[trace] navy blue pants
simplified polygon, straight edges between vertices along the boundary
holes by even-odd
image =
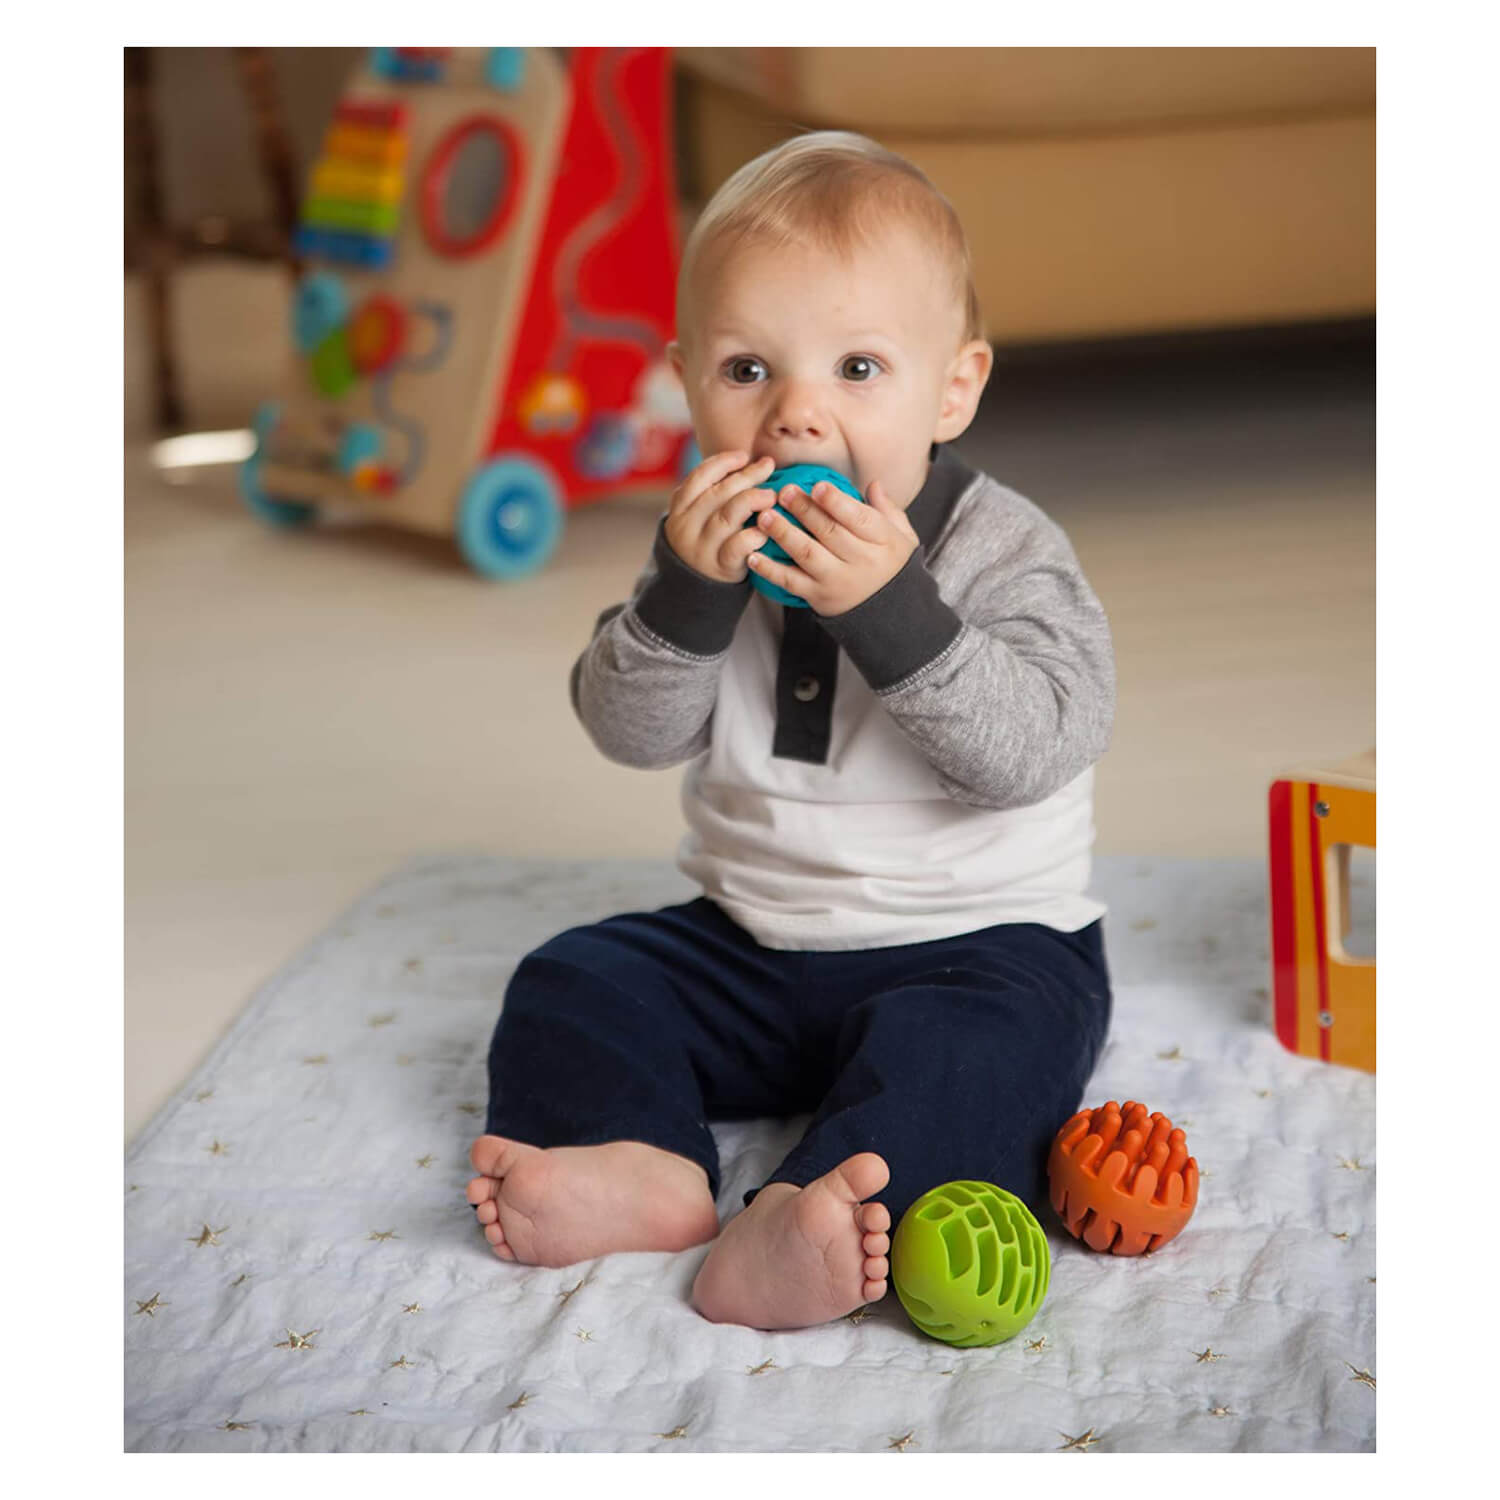
[[[704,1167],[716,1198],[720,1187],[719,1159],[707,1121],[814,1114],[804,1137],[766,1181],[805,1185],[856,1152],[876,1151],[890,1164],[891,1182],[875,1199],[887,1205],[894,1225],[914,1198],[943,1182],[967,1178],[994,1181],[1039,1211],[1046,1197],[1045,1162],[1053,1135],[1076,1110],[1106,1038],[1112,1002],[1099,921],[1071,935],[1036,924],[1004,924],[943,940],[852,952],[774,950],[763,947],[705,897],[659,910],[620,915],[555,936],[521,961],[509,985],[489,1052],[488,1132],[545,1147],[637,1140],[682,1155]]]

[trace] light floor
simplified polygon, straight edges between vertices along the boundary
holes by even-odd
[[[125,457],[126,679],[126,1137],[130,1139],[203,1056],[258,986],[383,874],[412,855],[457,850],[533,855],[670,857],[680,832],[679,771],[638,772],[604,762],[570,713],[566,678],[600,610],[625,595],[651,543],[659,502],[604,503],[572,513],[559,551],[543,574],[506,586],[471,577],[448,546],[403,534],[342,528],[296,537],[269,533],[239,507],[230,470],[204,470],[167,483],[135,440]],[[1064,524],[1113,623],[1121,697],[1113,746],[1098,770],[1099,850],[1211,856],[1262,851],[1267,782],[1290,765],[1342,757],[1374,743],[1374,376],[1369,340],[1110,358],[1096,352],[1002,363],[961,452],[1034,499]],[[274,339],[233,307],[223,314],[246,338]],[[239,399],[231,384],[215,392],[222,409]],[[243,412],[268,390],[246,390]]]

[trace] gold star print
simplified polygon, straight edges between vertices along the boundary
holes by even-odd
[[[1074,1437],[1068,1435],[1064,1433],[1058,1433],[1065,1438],[1065,1445],[1054,1451],[1078,1451],[1087,1452],[1092,1445],[1097,1444],[1100,1440],[1094,1436],[1094,1429],[1090,1428],[1084,1434]]]
[[[457,1107],[460,1112],[471,1115],[477,1115],[482,1112],[481,1107],[477,1104],[469,1102],[460,1103]]]
[[[1135,920],[1130,924],[1131,930],[1144,932],[1152,930],[1158,925],[1155,919],[1148,917]]]
[[[227,1226],[215,1230],[204,1224],[200,1235],[196,1237],[189,1237],[189,1242],[199,1247],[207,1245],[218,1245],[219,1241],[217,1236],[227,1231]]]
[[[209,1089],[198,1092],[194,1096],[194,1102],[203,1102],[214,1096],[214,1089]]]
[[[860,1324],[872,1314],[870,1308],[867,1304],[846,1315],[846,1320],[856,1325]]]
[[[429,1168],[435,1159],[430,1153],[416,1159],[416,1165],[420,1168]]]
[[[888,1449],[904,1452],[915,1440],[913,1433],[909,1431],[908,1433],[898,1438],[889,1438],[888,1443]]]
[[[393,1023],[396,1018],[396,1013],[385,1013],[369,1018],[368,1025],[373,1029],[385,1026]]]
[[[372,1231],[367,1235],[368,1240],[377,1241],[386,1241],[400,1237],[393,1229],[386,1231]]]
[[[277,1343],[274,1347],[293,1349],[309,1349],[317,1347],[309,1341],[322,1330],[318,1329],[311,1330],[305,1334],[299,1334],[288,1328],[286,1331],[288,1335],[288,1340]]]
[[[1215,1353],[1210,1346],[1200,1353],[1195,1351],[1196,1362],[1200,1363],[1207,1362],[1214,1362],[1225,1357],[1222,1353]]]
[[[1211,1297],[1217,1297],[1226,1295],[1230,1295],[1230,1288],[1219,1286],[1210,1290],[1208,1294]]]
[[[403,966],[406,972],[413,973],[421,972],[422,966],[422,960],[419,958],[410,958],[405,961]]]
[[[1259,1089],[1254,1091],[1258,1097],[1264,1099],[1272,1096],[1272,1089]]]
[[[581,1341],[592,1341],[592,1335],[591,1331],[580,1328],[576,1331],[575,1336]]]
[[[396,1061],[399,1066],[410,1066],[415,1060],[414,1056],[409,1054],[402,1054],[397,1056]]]
[[[133,1183],[129,1185],[129,1191],[134,1192],[139,1190],[138,1184]]]
[[[1183,1060],[1180,1046],[1174,1046],[1170,1050],[1156,1054],[1158,1059],[1172,1061],[1179,1060]]]
[[[367,1409],[361,1408],[359,1409],[348,1410],[347,1414],[352,1415],[368,1415],[373,1414]]]
[[[328,1063],[329,1059],[326,1053],[305,1057],[302,1061],[304,1065],[320,1065]]]
[[[387,904],[379,907],[376,911],[376,916],[380,918],[388,918],[396,914],[398,909],[395,905]]]
[[[524,1406],[529,1401],[530,1393],[523,1391],[514,1402],[510,1403],[506,1409],[511,1411],[516,1410]]]
[[[247,1273],[242,1273],[231,1285],[232,1288],[240,1285],[245,1281]]]
[[[660,1438],[669,1440],[682,1439],[686,1437],[688,1428],[684,1425],[673,1428],[670,1432],[659,1433],[655,1435]]]
[[[1341,1242],[1348,1242],[1350,1238],[1349,1232],[1334,1232],[1332,1237]]]
[[[145,1314],[154,1318],[154,1314],[157,1309],[171,1304],[160,1301],[158,1292],[152,1296],[147,1302],[136,1302],[136,1315]]]
[[[1046,1336],[1045,1335],[1034,1341],[1029,1341],[1026,1345],[1027,1352],[1039,1352],[1045,1348],[1046,1344]]]
[[[402,1310],[404,1314],[414,1314],[423,1311],[419,1302],[414,1303],[403,1306]]]
[[[1226,1406],[1216,1406],[1209,1409],[1209,1414],[1218,1417],[1225,1417],[1233,1414],[1231,1409]]]
[[[1338,1166],[1342,1169],[1354,1171],[1360,1171],[1367,1170],[1366,1165],[1361,1162],[1360,1158],[1356,1156],[1354,1159],[1348,1159],[1341,1157],[1338,1160]]]
[[[774,1359],[769,1358],[761,1364],[753,1367],[747,1367],[747,1370],[750,1375],[758,1375],[766,1372],[775,1367]]]
[[[387,1368],[413,1368],[414,1364],[406,1359],[404,1354],[396,1361],[392,1362]]]
[[[210,1154],[220,1156],[228,1154],[229,1148],[225,1146],[215,1138],[211,1146],[204,1149]]]
[[[572,1296],[588,1283],[591,1278],[584,1278],[572,1287],[557,1293],[565,1306]]]
[[[249,1430],[255,1423],[247,1422],[226,1421],[224,1424],[221,1424],[219,1430],[232,1431],[242,1431]]]
[[[1351,1379],[1367,1386],[1372,1389],[1376,1389],[1376,1378],[1367,1370],[1358,1370],[1351,1364],[1345,1361],[1347,1367],[1353,1372]]]
[[[1368,1284],[1376,1285],[1377,1278],[1374,1276],[1368,1276],[1367,1279]]]

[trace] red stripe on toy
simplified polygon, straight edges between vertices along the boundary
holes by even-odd
[[[1288,1050],[1295,1051],[1297,1043],[1297,984],[1295,938],[1295,891],[1293,882],[1290,785],[1284,780],[1271,785],[1269,796],[1269,854],[1271,901],[1273,1006],[1274,1026],[1278,1038]]]
[[[1324,898],[1324,853],[1321,840],[1320,822],[1316,810],[1319,799],[1318,784],[1310,784],[1308,790],[1309,844],[1309,861],[1311,868],[1318,980],[1319,1024],[1319,1049],[1321,1060],[1328,1061],[1330,1054],[1330,1028],[1322,1025],[1322,1016],[1329,1010],[1328,989],[1326,914]]]
[[[369,129],[396,131],[404,129],[407,115],[406,106],[400,102],[381,103],[370,101],[349,101],[338,104],[336,116],[340,122]]]

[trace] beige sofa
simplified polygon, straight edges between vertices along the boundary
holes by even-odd
[[[683,48],[676,53],[682,187],[690,214],[741,163],[800,128],[861,130],[916,162],[955,204],[969,232],[990,339],[1014,344],[1369,316],[1375,309],[1375,53],[1373,48]]]

